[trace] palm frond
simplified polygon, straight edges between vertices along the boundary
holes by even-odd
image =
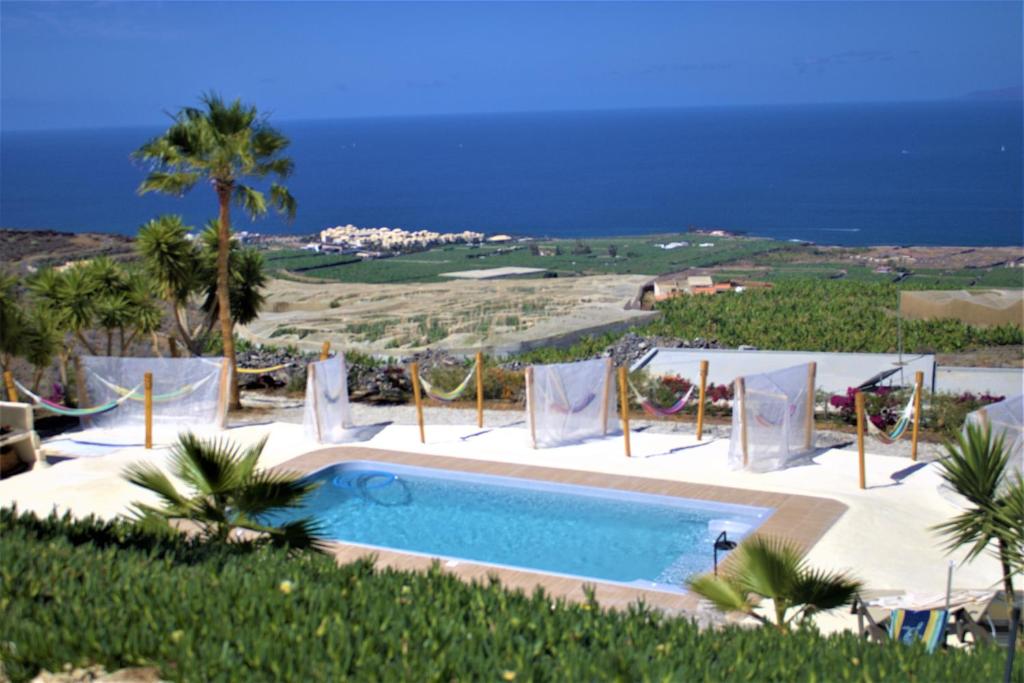
[[[301,507],[304,497],[318,487],[317,483],[300,479],[295,474],[267,471],[260,471],[252,474],[245,483],[233,496],[233,503],[241,513],[254,517],[275,510]]]
[[[235,187],[235,199],[252,218],[254,218],[264,215],[267,211],[266,197],[263,193],[249,186],[238,183]]]
[[[236,462],[238,449],[228,441],[199,439],[194,433],[189,432],[180,436],[171,450],[171,465],[173,473],[204,495],[219,495],[229,492],[239,481]]]
[[[802,570],[801,555],[791,543],[768,537],[756,536],[744,541],[736,551],[736,576],[740,586],[745,590],[767,597],[787,596],[792,593],[794,582]]]
[[[254,531],[266,533],[271,545],[278,547],[284,547],[297,550],[313,550],[319,552],[326,552],[327,546],[323,539],[324,530],[321,524],[308,518],[300,518],[286,523],[278,527],[265,527],[257,525],[245,527]]]
[[[704,598],[711,601],[719,610],[747,613],[753,613],[754,607],[749,595],[735,581],[725,578],[707,574],[687,579],[687,585],[690,589]]]
[[[862,588],[862,582],[842,572],[829,572],[813,569],[805,569],[798,577],[794,584],[790,598],[793,604],[807,605],[806,613],[832,610],[849,604]]]
[[[297,210],[297,201],[285,187],[277,183],[272,183],[270,189],[271,200],[278,212],[283,214],[290,220],[294,220]]]
[[[193,507],[190,499],[178,491],[167,475],[150,463],[135,463],[128,466],[124,471],[123,475],[128,481],[157,495],[162,499],[165,505],[165,512],[174,511],[184,513]],[[135,504],[139,507],[149,510],[155,510],[147,506]]]
[[[200,174],[195,172],[173,171],[152,171],[142,182],[137,191],[140,195],[154,192],[178,196],[183,196],[197,184],[201,178]]]

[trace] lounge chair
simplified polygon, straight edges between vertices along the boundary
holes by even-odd
[[[858,596],[854,601],[851,613],[858,616],[858,631],[865,637],[880,643],[895,639],[904,642],[924,638],[930,653],[940,645],[945,646],[947,636],[954,633],[962,644],[993,641],[994,632],[981,623],[993,602],[996,591],[956,591],[950,595],[948,611],[945,594],[928,595],[890,592],[886,594],[875,593]]]
[[[0,477],[7,477],[31,468],[39,461],[39,437],[35,431],[32,407],[26,403],[0,402],[0,464]]]

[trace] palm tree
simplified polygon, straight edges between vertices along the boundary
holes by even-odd
[[[242,248],[236,239],[232,238],[229,249],[229,261],[231,277],[229,298],[232,311],[232,339],[234,332],[234,324],[248,324],[257,318],[265,302],[265,296],[263,292],[266,282],[263,257],[256,249]],[[207,263],[206,272],[212,272],[210,260],[217,254],[218,241],[217,223],[211,221],[200,236],[202,260]],[[208,281],[206,288],[206,297],[202,305],[203,310],[215,313],[218,305],[214,282]]]
[[[38,393],[44,371],[51,365],[54,357],[62,346],[64,338],[64,333],[58,318],[51,309],[44,307],[34,307],[29,314],[25,331],[25,342],[22,356],[35,367],[32,384],[33,391]]]
[[[170,305],[178,335],[185,346],[194,355],[201,355],[208,335],[216,321],[216,310],[211,311],[196,325],[189,320],[189,304],[193,296],[200,291],[207,274],[201,261],[199,248],[195,241],[188,238],[189,228],[178,215],[163,215],[144,224],[139,230],[136,246],[147,270],[155,279],[162,298]],[[216,265],[210,272],[214,290],[216,286]],[[218,249],[215,243],[213,254]]]
[[[24,335],[26,324],[25,314],[17,302],[18,277],[0,269],[0,366],[4,372],[9,370],[14,358],[23,352],[25,341]]]
[[[180,493],[168,476],[151,463],[136,463],[127,468],[124,475],[127,480],[156,494],[163,502],[162,508],[136,502],[136,515],[145,522],[165,524],[173,520],[187,520],[196,524],[206,539],[222,542],[232,541],[234,530],[245,530],[257,533],[261,542],[298,549],[321,549],[319,525],[307,518],[301,518],[276,526],[263,522],[273,512],[299,507],[306,495],[316,488],[317,484],[302,480],[294,475],[255,469],[266,443],[266,438],[245,450],[225,440],[203,440],[191,433],[181,435],[171,451],[170,469],[173,474],[193,490],[189,493]]]
[[[157,192],[179,196],[184,195],[202,180],[209,181],[215,191],[219,204],[217,266],[217,285],[218,311],[225,355],[234,369],[235,355],[231,318],[229,262],[230,237],[230,209],[232,202],[240,205],[254,219],[268,212],[268,201],[263,192],[241,182],[245,178],[264,179],[271,175],[282,181],[293,171],[293,160],[280,155],[289,143],[288,139],[268,124],[253,106],[245,105],[239,100],[228,103],[212,92],[200,97],[204,108],[186,107],[173,116],[173,123],[164,134],[149,141],[134,153],[134,157],[153,163],[153,168],[139,187],[139,193]],[[296,201],[285,186],[275,181],[269,185],[269,203],[292,220],[296,210]],[[232,379],[232,405],[240,407],[237,381]]]
[[[964,431],[946,444],[947,457],[939,461],[940,475],[953,489],[967,500],[970,506],[956,517],[934,528],[947,537],[947,550],[968,547],[967,561],[976,558],[995,544],[994,553],[1001,565],[1003,586],[1008,600],[1014,601],[1013,575],[1023,570],[1021,558],[1024,522],[1024,487],[1020,475],[1012,476],[1010,470],[1011,454],[1005,443],[1004,434],[993,434],[990,426],[968,423]],[[1019,613],[1019,606],[1013,609]]]
[[[743,542],[735,552],[731,571],[723,577],[704,575],[686,581],[690,588],[722,610],[740,612],[752,617],[766,625],[773,625],[772,620],[756,612],[757,598],[773,599],[775,617],[774,626],[787,631],[794,622],[801,623],[817,612],[826,611],[848,605],[861,588],[862,583],[843,573],[821,571],[808,567],[797,547],[786,541],[755,536]],[[791,616],[786,616],[790,609],[796,609]]]

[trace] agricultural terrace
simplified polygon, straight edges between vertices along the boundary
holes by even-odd
[[[721,238],[683,233],[634,237],[573,240],[552,240],[472,248],[466,245],[449,246],[382,259],[364,261],[352,255],[318,254],[296,249],[275,249],[265,252],[267,270],[276,276],[311,281],[331,281],[361,283],[421,283],[450,281],[439,274],[455,270],[494,268],[506,266],[540,268],[563,277],[599,274],[642,274],[651,276],[697,268],[712,272],[716,278],[766,280],[813,279],[876,282],[891,282],[902,268],[903,283],[934,288],[1000,287],[1005,288],[1024,288],[1024,269],[994,265],[1020,258],[1022,250],[1010,248],[967,249],[960,252],[953,248],[929,249],[844,248],[805,246],[770,240],[740,237]],[[690,246],[666,250],[655,245],[686,241]],[[890,269],[877,271],[891,259]],[[701,242],[715,245],[700,247]]]
[[[785,279],[776,282],[774,288],[717,296],[679,297],[657,304],[661,315],[644,329],[644,333],[689,338],[699,337],[716,340],[725,347],[751,345],[762,349],[853,352],[895,352],[899,350],[900,323],[897,313],[900,288],[928,288],[928,282],[879,283],[801,279]],[[949,320],[936,321],[902,321],[903,351],[953,353],[988,347],[1007,347],[1018,360],[1024,358],[1024,332],[1020,326],[976,327]],[[548,348],[528,353],[525,359],[536,362],[555,362],[590,357],[614,341],[617,335],[606,335],[582,340],[567,349]]]
[[[676,234],[626,238],[609,238],[578,240],[556,240],[499,246],[486,245],[474,248],[464,245],[455,245],[387,258],[362,261],[351,255],[314,254],[300,250],[278,250],[265,253],[267,269],[277,276],[301,275],[304,280],[311,278],[330,281],[361,283],[377,283],[448,282],[449,278],[438,277],[442,273],[461,270],[513,266],[545,269],[560,276],[603,274],[642,274],[649,275],[695,267],[713,267],[754,257],[763,253],[798,248],[793,245],[770,240],[745,238],[714,238],[698,235]],[[686,240],[691,246],[667,250],[655,245]],[[713,243],[714,247],[698,247],[699,242]]]

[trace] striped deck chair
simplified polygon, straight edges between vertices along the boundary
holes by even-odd
[[[890,616],[888,630],[890,638],[906,644],[910,644],[918,640],[924,641],[927,651],[932,653],[945,642],[946,630],[949,614],[947,610],[919,610],[893,609]]]

